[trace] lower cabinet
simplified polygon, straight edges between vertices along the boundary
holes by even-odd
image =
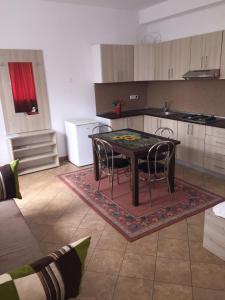
[[[144,116],[144,131],[149,133],[154,134],[158,128],[162,127],[166,127],[171,129],[174,133],[174,139],[178,138],[177,137],[177,123],[179,123],[175,120],[172,120],[164,118],[161,118],[149,116]]]
[[[118,130],[126,128],[128,128],[136,130],[143,131],[144,127],[144,117],[142,116],[135,116],[133,117],[122,118],[116,119],[112,119],[110,124],[113,129],[114,130]]]
[[[178,146],[177,153],[177,159],[182,161],[199,167],[203,167],[204,165],[204,157],[205,135],[205,126],[196,124],[178,121],[178,140],[182,143]]]
[[[218,173],[225,175],[225,129],[220,128],[210,127],[207,126],[206,129],[205,147],[204,160],[204,166],[205,168]]]
[[[110,120],[110,126],[111,126],[113,130],[118,130],[122,129],[127,128],[127,118],[117,118],[119,119],[114,119]]]
[[[173,130],[175,139],[179,140],[181,143],[177,148],[176,156],[178,160],[191,165],[209,170],[220,174],[225,175],[225,129],[185,122],[144,115],[146,116],[138,116],[108,120],[107,124],[112,126],[113,130],[118,130],[126,128],[129,128],[142,131],[153,134],[160,127],[167,127]]]

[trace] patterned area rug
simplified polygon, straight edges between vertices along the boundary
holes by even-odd
[[[115,179],[114,184],[114,196],[111,200],[111,186],[108,179],[102,179],[99,193],[97,189],[98,182],[94,180],[93,168],[89,168],[78,171],[65,174],[59,176],[75,193],[79,194],[84,201],[109,223],[121,233],[127,240],[132,241],[136,240],[148,234],[174,223],[198,213],[219,203],[225,201],[223,197],[212,193],[179,179],[175,179],[175,191],[172,195],[167,192],[167,185],[162,182],[155,184],[152,189],[151,207],[150,202],[148,186],[146,182],[140,181],[139,196],[140,205],[137,207],[132,206],[132,197],[130,189],[129,178],[125,175],[119,175],[119,185]]]

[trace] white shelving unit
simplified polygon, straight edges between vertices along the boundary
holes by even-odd
[[[56,137],[56,132],[52,130],[42,130],[33,132],[14,134],[8,136],[11,155],[12,159],[19,159],[20,162],[19,167],[19,175],[22,175],[42,170],[59,166],[59,161],[57,148]]]

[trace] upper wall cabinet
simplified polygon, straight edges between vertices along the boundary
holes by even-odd
[[[126,82],[134,80],[134,45],[110,45],[102,44],[100,45],[96,45],[92,46],[93,57],[94,77],[94,82],[97,83]]]
[[[225,32],[223,32],[223,41],[222,46],[221,61],[220,75],[220,79],[225,79]]]
[[[155,45],[155,80],[178,80],[182,79],[183,74],[188,71],[190,62],[190,38],[183,38],[185,39],[180,39],[162,43]]]
[[[170,79],[170,56],[171,46],[171,42],[161,42],[163,43],[156,44],[155,47],[155,80],[166,80]]]
[[[213,32],[215,33],[211,33],[192,37],[191,40],[191,57],[190,70],[212,69],[219,69],[220,67],[221,50],[222,40],[222,32]]]
[[[134,46],[134,80],[137,81],[145,81],[154,80],[155,59],[154,58],[154,45],[150,44],[140,44]]]
[[[171,42],[171,63],[170,80],[178,80],[183,79],[183,75],[189,70],[190,60],[190,51],[191,39],[189,38],[185,38],[181,39],[175,40]]]

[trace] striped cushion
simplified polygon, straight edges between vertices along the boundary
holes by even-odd
[[[91,237],[87,237],[76,242],[63,247],[57,251],[31,264],[18,269],[14,271],[0,276],[0,299],[21,300],[62,300],[76,297],[79,293],[79,288],[81,280],[84,263],[87,252],[90,242]]]
[[[10,164],[5,165],[1,167],[0,168],[0,201],[14,198],[18,198],[21,199],[22,197],[19,190],[18,173],[18,168],[19,160],[15,160]]]

